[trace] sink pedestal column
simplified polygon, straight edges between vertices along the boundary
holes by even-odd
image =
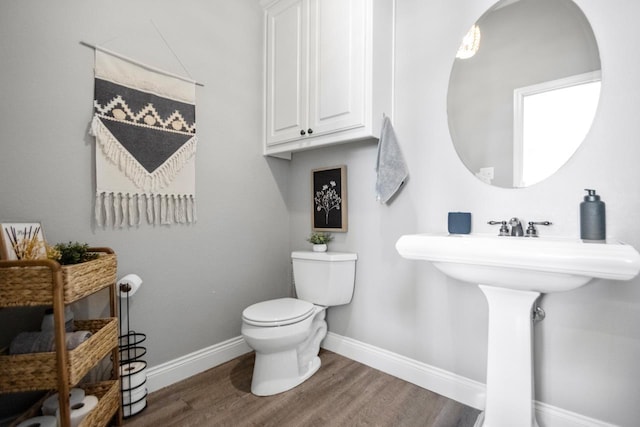
[[[487,298],[489,309],[488,349],[486,403],[482,427],[537,427],[534,410],[533,359],[533,326],[532,315],[533,305],[541,293],[536,292],[515,290],[484,285],[478,285]]]

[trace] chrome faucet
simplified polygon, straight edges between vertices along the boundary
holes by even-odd
[[[517,217],[514,217],[510,219],[509,224],[511,226],[511,230],[510,235],[513,236],[524,236],[524,231],[521,222]]]
[[[521,223],[518,218],[514,217],[507,223],[507,221],[488,221],[488,224],[493,225],[500,225],[499,236],[523,236],[524,234],[523,228]],[[509,231],[509,226],[512,228]]]
[[[508,221],[488,221],[487,223],[491,225],[500,225],[499,236],[517,236],[534,237],[538,237],[538,232],[534,225],[542,225],[547,226],[553,224],[549,221],[529,222],[528,227],[525,234],[521,221],[517,217],[513,217]],[[511,227],[509,230],[509,226]]]

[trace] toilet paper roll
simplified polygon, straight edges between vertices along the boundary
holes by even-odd
[[[134,389],[126,390],[122,390],[122,403],[125,405],[130,405],[134,404],[138,402],[142,399],[146,397],[147,393],[147,388],[143,385]]]
[[[128,274],[118,280],[118,293],[121,298],[126,298],[134,295],[142,284],[142,279],[138,275],[134,274]]]
[[[18,424],[17,427],[32,427],[36,426],[41,427],[56,427],[58,423],[56,417],[49,415],[41,416],[30,418]]]
[[[92,410],[98,405],[98,397],[91,395],[86,395],[82,401],[72,405],[70,405],[70,427],[78,427],[82,421],[89,413]],[[56,418],[59,425],[62,425],[60,418],[60,408],[56,412]]]
[[[59,407],[59,395],[60,394],[56,393],[44,400],[41,410],[44,415],[55,415]],[[69,400],[70,406],[82,402],[85,396],[84,390],[79,388],[71,388],[69,395]]]
[[[120,366],[120,370],[121,386],[122,390],[126,390],[135,388],[143,384],[146,380],[146,362],[142,361],[137,361],[135,362],[127,363]]]
[[[138,413],[143,410],[146,406],[146,396],[145,398],[133,404],[129,405],[123,405],[123,416],[125,417],[129,417]]]

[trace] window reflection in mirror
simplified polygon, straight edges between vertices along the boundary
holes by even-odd
[[[587,135],[596,112],[601,86],[600,72],[592,72],[514,90],[514,187],[525,187],[539,182],[557,171],[573,154]]]

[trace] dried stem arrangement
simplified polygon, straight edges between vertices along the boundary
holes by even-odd
[[[27,260],[38,259],[42,257],[44,246],[44,242],[39,237],[41,227],[40,226],[25,228],[21,234],[15,227],[12,226],[5,229],[6,234],[18,260]]]

